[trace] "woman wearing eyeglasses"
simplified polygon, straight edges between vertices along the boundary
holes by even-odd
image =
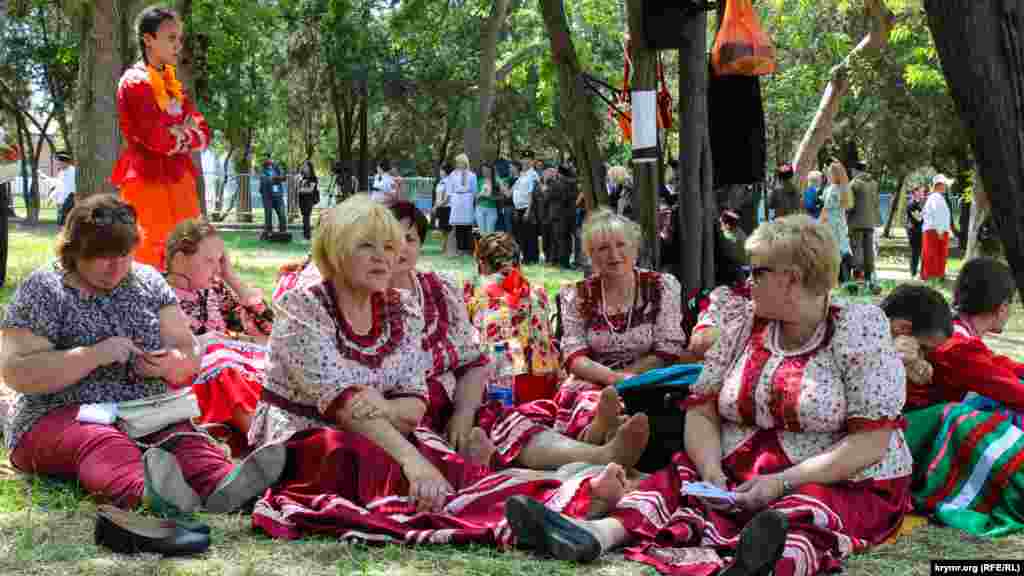
[[[838,277],[839,251],[829,226],[802,214],[763,223],[746,242],[752,266],[751,301],[735,300],[740,309],[723,327],[721,339],[708,353],[703,371],[686,402],[685,451],[677,453],[672,464],[641,482],[635,492],[627,493],[608,517],[596,521],[572,522],[524,499],[508,508],[519,525],[568,545],[548,547],[560,557],[586,561],[618,545],[648,545],[633,557],[673,574],[705,574],[724,563],[718,554],[738,557],[726,574],[810,575],[838,569],[844,557],[882,542],[897,530],[910,506],[911,456],[903,434],[902,409],[906,396],[904,367],[895,351],[885,315],[877,306],[834,301],[829,297]],[[734,492],[732,501],[684,495],[679,487],[700,480]],[[718,549],[716,554],[706,549],[662,554],[657,548],[699,546]]]
[[[590,214],[584,224],[582,234],[583,249],[592,263],[594,275],[560,290],[558,304],[562,319],[561,349],[563,365],[570,376],[561,386],[554,399],[558,407],[556,429],[570,437],[601,445],[614,435],[621,423],[629,427],[647,428],[646,416],[636,414],[629,422],[620,417],[621,405],[613,386],[632,375],[679,362],[686,349],[686,338],[682,329],[681,286],[673,276],[637,268],[635,264],[642,235],[639,226],[625,217],[605,209]]]
[[[0,358],[0,375],[20,396],[6,431],[6,443],[13,464],[23,472],[72,479],[94,497],[128,509],[144,502],[160,512],[189,512],[202,502],[209,511],[228,512],[265,490],[283,469],[283,447],[273,447],[249,458],[236,470],[220,448],[194,433],[187,419],[138,440],[139,444],[115,425],[108,405],[164,394],[169,385],[187,383],[199,366],[189,325],[170,286],[153,267],[132,262],[141,235],[134,208],[113,195],[94,195],[74,206],[57,241],[58,262],[34,271],[19,287],[0,326],[3,348]]]
[[[199,174],[191,158],[192,153],[204,150],[210,142],[210,128],[174,74],[182,46],[183,30],[177,13],[165,8],[153,7],[145,10],[138,19],[136,33],[143,59],[124,72],[118,85],[117,100],[120,126],[124,141],[123,151],[114,168],[111,181],[120,191],[120,195],[135,208],[143,235],[135,254],[135,260],[163,270],[165,241],[176,224],[185,219],[201,215],[195,182]]]

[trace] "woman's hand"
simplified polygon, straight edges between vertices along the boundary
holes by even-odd
[[[137,355],[135,361],[135,370],[137,374],[149,378],[160,378],[172,384],[180,383],[184,378],[183,374],[187,371],[187,367],[190,363],[189,359],[180,351],[175,349],[150,352],[143,352]]]
[[[435,467],[421,456],[417,455],[414,459],[402,466],[405,475],[410,484],[409,495],[419,512],[438,512],[443,509],[447,499],[454,491],[451,485]]]
[[[111,337],[96,344],[92,348],[96,356],[97,366],[104,366],[115,363],[127,363],[133,355],[140,355],[144,352],[136,346],[131,339],[124,337]]]
[[[737,505],[744,509],[754,511],[762,509],[782,497],[784,493],[782,476],[778,475],[766,475],[756,477],[743,483],[735,489]]]
[[[468,443],[470,434],[475,422],[475,413],[464,410],[456,410],[451,418],[447,427],[447,437],[449,444],[456,452],[460,452]]]
[[[379,419],[391,421],[390,406],[386,400],[375,388],[365,388],[350,399],[350,403],[351,419],[355,421],[363,421]]]
[[[691,337],[688,350],[702,358],[714,344],[720,336],[720,329],[712,326],[695,332]]]

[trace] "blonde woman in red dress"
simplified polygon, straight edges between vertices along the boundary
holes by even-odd
[[[177,223],[201,215],[195,183],[198,172],[191,159],[191,153],[205,149],[210,139],[209,126],[185,93],[175,74],[175,68],[182,45],[182,25],[174,10],[155,7],[144,11],[138,21],[137,32],[143,59],[124,72],[120,80],[117,95],[120,126],[124,139],[124,147],[115,167],[111,179],[123,198],[135,208],[144,235],[134,255],[137,261],[164,269],[164,242]]]

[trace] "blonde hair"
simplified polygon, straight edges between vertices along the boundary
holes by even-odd
[[[468,177],[467,173],[470,166],[470,162],[468,156],[464,153],[463,153],[456,156],[455,161],[455,167],[462,170],[462,185],[466,187]]]
[[[359,194],[351,197],[322,215],[312,246],[312,259],[325,278],[331,279],[336,278],[345,270],[346,264],[360,242],[369,241],[380,245],[388,243],[399,245],[403,242],[403,230],[389,209],[382,204],[373,200],[366,194]]]
[[[582,226],[582,248],[587,255],[591,257],[591,250],[594,237],[600,234],[621,234],[632,249],[637,250],[643,235],[640,226],[627,218],[616,213],[605,206],[589,213]]]
[[[628,176],[628,170],[623,166],[617,165],[609,168],[608,171],[608,178],[614,183],[620,185],[624,183]]]
[[[768,260],[773,266],[794,268],[800,271],[803,287],[816,296],[826,294],[837,285],[840,262],[839,247],[829,225],[809,216],[801,214],[777,219],[761,224],[746,241],[746,249],[749,254],[756,255]]]

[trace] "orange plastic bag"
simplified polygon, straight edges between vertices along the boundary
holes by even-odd
[[[775,71],[775,48],[769,37],[761,27],[759,20],[752,6],[751,0],[727,0],[723,21],[712,51],[712,66],[717,75],[736,75],[757,76],[770,74]]]

